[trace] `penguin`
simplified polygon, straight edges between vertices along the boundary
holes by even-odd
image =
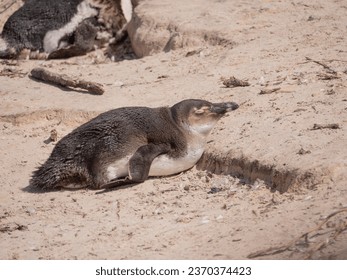
[[[58,141],[47,161],[34,171],[29,184],[29,188],[49,190],[60,188],[74,189],[81,188],[101,189],[130,184],[135,184],[143,182],[149,177],[166,176],[176,174],[189,169],[194,166],[203,154],[207,136],[220,118],[230,111],[237,110],[238,106],[235,102],[215,103],[197,99],[186,99],[170,107],[151,108],[147,107],[124,107],[105,112],[77,128]]]
[[[30,51],[29,58],[48,59],[66,58],[79,55],[83,55],[95,48],[95,46],[102,47],[106,44],[120,40],[125,36],[126,27],[132,16],[133,7],[132,0],[29,0],[9,17],[4,26],[0,38],[0,58],[13,59],[20,57],[22,52]]]

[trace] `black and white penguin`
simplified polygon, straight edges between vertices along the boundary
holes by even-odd
[[[101,46],[106,43],[113,42],[121,38],[124,34],[126,27],[132,16],[133,6],[131,0],[29,0],[9,17],[4,26],[0,38],[0,58],[17,58],[23,50],[29,50],[32,58],[64,58],[78,55],[82,55],[92,50],[97,45]]]
[[[219,119],[228,112],[237,109],[238,105],[234,102],[218,103],[212,103],[202,100],[188,99],[169,107],[150,108],[146,107],[128,107],[116,109],[103,113],[77,128],[60,140],[56,145],[47,161],[33,173],[30,183],[31,187],[42,189],[67,188],[101,188],[126,183],[139,183],[144,181],[150,176],[165,176],[175,174],[184,171],[193,167],[203,154],[207,136]]]

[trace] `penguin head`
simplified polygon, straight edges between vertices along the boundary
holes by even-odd
[[[171,109],[173,115],[176,122],[185,128],[193,132],[195,132],[205,136],[210,132],[219,119],[225,115],[225,113],[235,110],[239,107],[237,103],[231,102],[217,103],[213,103],[203,100],[191,99],[187,99],[189,100],[184,100],[174,105]]]

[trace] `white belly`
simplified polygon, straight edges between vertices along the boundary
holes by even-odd
[[[47,32],[44,37],[43,44],[45,52],[49,53],[64,45],[59,46],[59,41],[65,36],[72,33],[82,21],[86,19],[97,15],[98,12],[97,9],[91,7],[86,1],[80,3],[77,7],[77,12],[71,19],[68,23],[59,29],[53,30]]]
[[[172,175],[184,171],[193,167],[196,163],[201,157],[204,151],[204,145],[195,145],[194,148],[189,148],[187,154],[180,158],[172,158],[165,154],[159,156],[154,159],[150,167],[149,176],[163,176]],[[129,161],[132,155],[129,155],[107,166],[106,176],[109,181],[119,178],[123,178],[129,175]]]
[[[129,160],[131,157],[131,155],[129,155],[111,164],[107,167],[106,175],[108,180],[110,181],[119,178],[123,178],[127,176],[128,176],[128,172]]]
[[[203,147],[193,149],[189,149],[189,151],[184,157],[178,158],[171,158],[166,155],[161,155],[154,159],[149,172],[149,176],[165,176],[175,174],[184,171],[193,167],[196,163],[201,157],[204,151]]]

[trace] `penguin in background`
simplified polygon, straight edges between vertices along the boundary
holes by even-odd
[[[0,38],[0,58],[11,59],[15,59],[22,56],[27,51],[29,51],[29,58],[38,59],[49,59],[66,58],[74,56],[83,55],[97,47],[101,47],[108,44],[117,42],[126,36],[126,28],[128,23],[131,19],[134,6],[130,0],[27,0],[24,5],[11,15],[5,23]]]

